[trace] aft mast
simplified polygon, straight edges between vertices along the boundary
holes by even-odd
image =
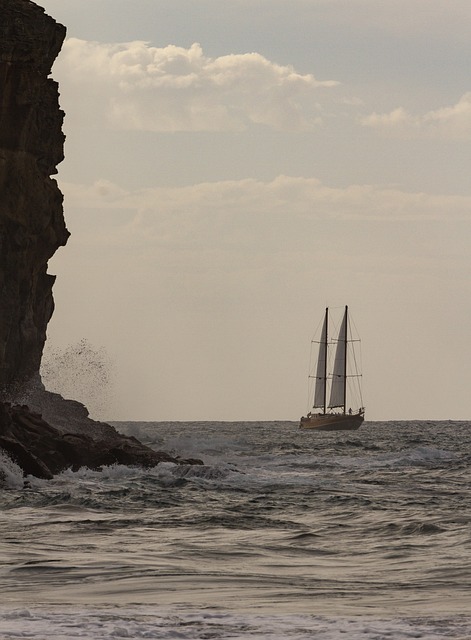
[[[326,415],[327,403],[327,360],[328,338],[328,307],[326,307],[325,316],[325,325],[324,348],[324,368],[323,372],[324,384],[323,412]]]
[[[344,362],[343,383],[344,387],[343,394],[343,412],[345,415],[346,411],[347,375],[347,366],[348,344],[347,345],[348,337],[348,306],[345,306],[345,321],[343,341],[344,341],[344,350],[345,348],[344,355],[345,353]]]

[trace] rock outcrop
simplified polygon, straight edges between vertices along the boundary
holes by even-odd
[[[49,480],[56,474],[68,468],[75,470],[84,467],[95,469],[114,464],[137,465],[144,467],[151,467],[163,462],[170,462],[178,464],[203,464],[198,460],[185,460],[173,457],[163,452],[155,451],[141,444],[137,439],[119,434],[113,427],[90,420],[90,430],[83,428],[79,431],[56,428],[42,418],[41,414],[33,412],[28,406],[12,405],[8,403],[0,403],[0,446],[23,471],[25,476],[30,475]],[[81,421],[82,427],[87,426],[86,419]],[[56,401],[68,403],[59,397]],[[78,407],[72,407],[72,411],[79,411]],[[79,403],[70,402],[72,406]]]
[[[69,236],[63,216],[63,197],[53,176],[64,156],[63,113],[59,106],[58,85],[49,76],[66,34],[66,29],[47,15],[42,8],[28,0],[0,0],[0,447],[28,474],[47,478],[68,467],[88,466],[94,468],[113,463],[134,464],[150,466],[165,460],[176,462],[182,461],[146,447],[133,438],[122,436],[111,426],[91,420],[85,407],[77,402],[63,400],[60,396],[44,391],[39,374],[47,327],[54,308],[52,289],[55,277],[47,273],[48,262],[58,248],[65,245]]]

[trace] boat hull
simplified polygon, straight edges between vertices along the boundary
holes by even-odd
[[[316,414],[301,418],[299,428],[312,430],[325,431],[356,430],[360,427],[364,420],[364,416],[362,412],[355,414]]]

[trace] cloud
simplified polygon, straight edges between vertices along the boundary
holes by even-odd
[[[245,180],[195,184],[191,186],[128,190],[103,180],[91,185],[63,184],[68,226],[72,234],[67,249],[54,257],[52,272],[70,279],[67,297],[84,287],[93,302],[100,305],[113,304],[114,314],[125,299],[128,306],[143,310],[152,303],[163,315],[177,313],[205,315],[210,311],[232,308],[239,314],[238,303],[248,312],[262,303],[266,309],[284,299],[300,302],[304,292],[312,290],[318,298],[340,299],[367,295],[368,299],[383,299],[387,292],[415,290],[428,297],[432,278],[435,295],[448,295],[448,288],[469,290],[468,246],[471,197],[409,193],[393,187],[354,184],[343,188],[327,186],[315,178],[281,176],[271,181]],[[74,301],[61,306],[65,312],[73,315]]]
[[[471,197],[407,192],[391,186],[353,184],[342,188],[329,186],[316,179],[281,175],[270,181],[250,179],[202,183],[186,186],[128,190],[103,180],[90,184],[60,184],[64,193],[68,227],[72,233],[67,252],[63,252],[52,272],[61,273],[61,260],[68,261],[73,252],[94,271],[133,273],[136,279],[154,280],[154,287],[166,299],[173,296],[176,289],[183,287],[187,298],[204,295],[225,299],[227,295],[240,296],[245,289],[255,296],[268,279],[276,291],[276,281],[305,281],[314,269],[316,279],[340,283],[360,279],[369,281],[377,276],[396,278],[440,278],[453,272],[456,281],[467,277],[469,226],[471,222]]]
[[[467,140],[471,139],[471,92],[466,92],[455,105],[450,106],[430,111],[420,116],[414,116],[400,106],[389,113],[380,114],[374,113],[362,119],[362,125],[393,135],[413,136]]]
[[[188,49],[172,45],[159,48],[140,41],[116,44],[105,44],[72,38],[67,40],[54,71],[67,99],[79,100],[88,123],[91,117],[105,119],[109,127],[117,129],[163,132],[184,131],[242,131],[253,125],[263,125],[278,130],[310,130],[320,123],[318,100],[318,89],[336,86],[336,81],[319,81],[311,74],[300,74],[291,66],[276,64],[258,53],[233,54],[212,58],[205,55],[200,45],[195,43]]]
[[[346,224],[363,228],[365,224],[376,223],[371,232],[380,223],[417,223],[470,221],[471,197],[406,192],[395,188],[370,185],[353,185],[343,188],[329,187],[314,178],[280,176],[269,182],[251,179],[205,183],[181,187],[161,187],[128,191],[101,179],[92,185],[63,184],[67,210],[93,211],[93,217],[97,224],[101,224],[97,212],[106,217],[106,245],[115,247],[137,245],[151,248],[191,250],[218,248],[229,252],[262,254],[267,251],[301,250],[310,251],[317,238],[310,237],[306,230],[324,229],[326,225],[339,225]],[[83,230],[89,243],[98,244],[103,242],[93,226]]]

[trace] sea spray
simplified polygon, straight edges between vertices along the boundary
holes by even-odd
[[[0,449],[0,488],[15,489],[21,489],[24,485],[23,473],[19,466],[7,455],[7,453]]]
[[[47,390],[60,394],[63,398],[77,400],[86,406],[91,416],[95,419],[104,419],[111,400],[113,383],[113,364],[106,350],[102,347],[95,347],[84,338],[76,343],[69,345],[63,349],[52,347],[47,344],[43,357],[41,367],[41,378]]]

